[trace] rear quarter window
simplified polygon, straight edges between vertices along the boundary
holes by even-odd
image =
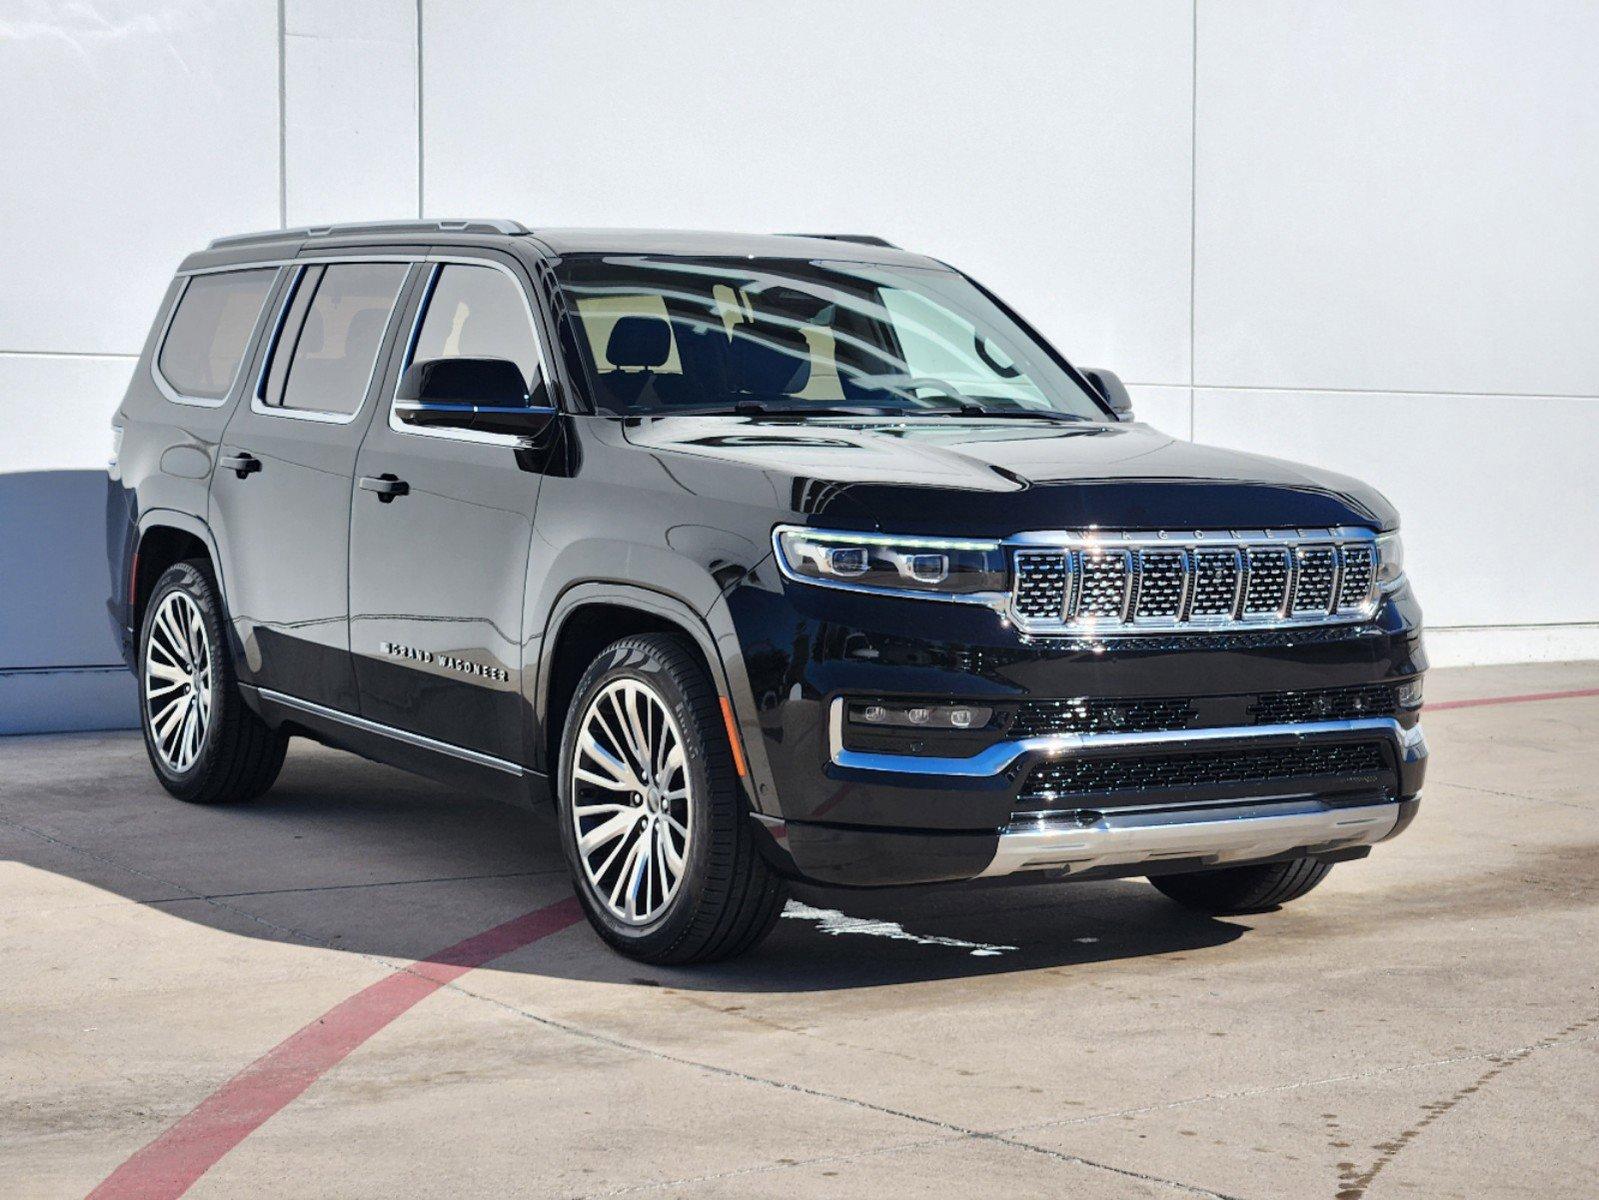
[[[276,273],[276,267],[193,275],[182,293],[160,349],[157,364],[160,375],[172,389],[183,396],[219,400],[226,396],[236,375]]]

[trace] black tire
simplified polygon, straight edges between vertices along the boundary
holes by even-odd
[[[1248,865],[1204,871],[1177,873],[1150,877],[1150,882],[1167,897],[1188,908],[1212,915],[1236,915],[1270,910],[1304,895],[1317,886],[1331,870],[1331,864],[1306,857],[1284,862]]]
[[[216,804],[249,800],[260,796],[274,784],[284,760],[288,738],[265,724],[242,700],[230,654],[218,591],[206,563],[180,562],[168,568],[158,579],[144,608],[136,670],[140,699],[141,724],[148,756],[161,784],[175,798],[194,804]],[[163,605],[174,593],[181,593],[194,605],[205,635],[209,660],[209,717],[193,761],[180,766],[168,761],[152,725],[152,678],[147,668],[154,627]]]
[[[611,947],[631,959],[658,964],[702,963],[726,959],[748,952],[773,929],[786,899],[786,886],[762,856],[754,841],[715,687],[686,637],[652,633],[625,638],[607,647],[586,671],[574,694],[563,729],[556,804],[562,843],[578,895],[592,926]],[[619,680],[642,682],[669,713],[681,735],[689,795],[683,803],[692,806],[683,870],[664,909],[643,924],[631,924],[611,912],[591,881],[578,848],[577,820],[578,782],[572,773],[584,722],[595,701]],[[618,839],[625,845],[632,832]]]

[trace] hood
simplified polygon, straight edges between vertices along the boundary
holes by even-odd
[[[1354,525],[1383,529],[1397,525],[1397,513],[1375,489],[1352,478],[1286,461],[1200,445],[1165,435],[1147,425],[945,418],[874,420],[821,417],[802,422],[757,417],[681,416],[627,421],[624,435],[635,447],[783,475],[796,512],[819,523],[830,516],[854,528],[864,516],[881,531],[999,537],[1027,530],[1101,528],[1244,529]]]

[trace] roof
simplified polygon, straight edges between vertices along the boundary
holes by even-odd
[[[332,247],[387,246],[414,250],[428,245],[521,244],[532,250],[537,246],[559,255],[587,253],[641,255],[783,258],[844,261],[927,267],[943,266],[934,259],[897,248],[880,237],[862,234],[755,234],[697,231],[593,228],[530,228],[516,221],[496,218],[460,218],[433,220],[376,221],[309,226],[222,236],[186,258],[179,270],[188,271],[249,264],[267,258],[282,260],[319,245]]]

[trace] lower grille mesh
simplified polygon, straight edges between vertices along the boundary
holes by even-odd
[[[1188,727],[1194,715],[1193,703],[1186,698],[1113,700],[1080,698],[1055,700],[1035,700],[1024,703],[1007,732],[1007,737],[1018,738],[1075,733],[1087,733],[1170,730]]]
[[[1387,684],[1374,684],[1362,686],[1294,692],[1260,694],[1248,710],[1255,724],[1275,724],[1310,721],[1354,719],[1372,716],[1393,716],[1399,711],[1395,686]]]
[[[1040,764],[1031,774],[1023,791],[1023,801],[1054,800],[1064,796],[1085,796],[1126,791],[1256,782],[1314,776],[1384,771],[1386,767],[1380,744],[1370,742],[1221,750],[1140,756],[1067,758]]]

